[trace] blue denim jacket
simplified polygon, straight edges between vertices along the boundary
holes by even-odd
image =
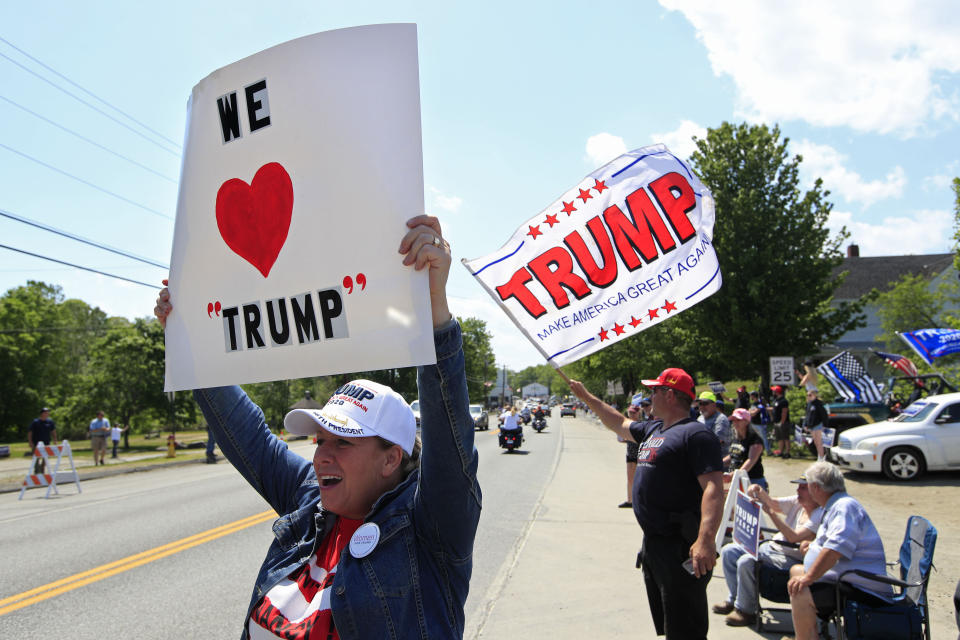
[[[402,483],[379,498],[364,521],[378,523],[381,538],[372,554],[358,560],[345,551],[341,557],[332,587],[331,610],[341,640],[401,638],[462,638],[464,626],[464,608],[472,570],[472,553],[481,507],[481,492],[477,480],[478,455],[474,445],[474,424],[469,411],[460,326],[454,321],[434,331],[438,364],[418,368],[423,448],[419,470],[411,473]],[[224,455],[280,516],[273,524],[274,539],[256,581],[241,637],[246,638],[250,612],[269,590],[297,568],[306,563],[335,522],[336,516],[321,509],[319,488],[312,463],[289,451],[285,443],[270,433],[261,411],[238,386],[197,390],[195,396]]]

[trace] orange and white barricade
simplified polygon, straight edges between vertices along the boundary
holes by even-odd
[[[29,468],[23,482],[18,500],[22,499],[25,491],[30,488],[47,486],[45,498],[49,498],[51,491],[58,495],[57,482],[75,482],[78,493],[82,492],[77,471],[72,456],[72,452],[68,441],[64,439],[60,445],[46,445],[42,442],[38,443],[33,453]],[[46,470],[51,469],[51,459],[55,455],[57,460],[52,466],[52,473],[36,474],[32,473],[38,459],[44,460]],[[70,470],[61,472],[60,467],[64,455],[66,455],[70,465]]]

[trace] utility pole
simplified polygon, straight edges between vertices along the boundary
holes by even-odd
[[[501,392],[500,401],[500,405],[502,408],[505,404],[505,396],[506,368],[504,364],[502,367]]]

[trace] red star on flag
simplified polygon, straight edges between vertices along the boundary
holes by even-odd
[[[658,308],[653,308],[655,309],[648,309],[648,314],[649,318],[647,319],[651,319],[658,318]]]
[[[601,342],[608,339],[608,331],[602,328],[601,329],[601,330],[598,335],[599,335],[600,339]]]
[[[565,213],[569,216],[572,212],[577,210],[573,205],[573,201],[572,201],[568,203],[567,202],[563,202],[564,206],[562,210]]]
[[[621,325],[615,322],[613,329],[615,331],[616,335],[621,335],[625,332],[625,328],[624,325]]]
[[[665,300],[665,304],[661,307],[668,313],[672,311],[677,311],[676,304],[677,303]]]
[[[595,180],[595,184],[594,189],[599,193],[597,194],[602,193],[603,190],[609,189],[610,188],[605,186],[605,181],[600,181],[596,179]]]
[[[584,203],[585,202],[589,199],[593,198],[592,197],[588,190],[579,189],[580,195],[576,197],[578,197],[582,199]]]
[[[640,324],[642,323],[642,320],[638,319],[631,315],[631,319],[629,323],[633,328],[635,328]]]
[[[550,228],[556,224],[558,224],[557,215],[559,214],[547,214],[544,223],[549,224]]]
[[[529,232],[525,235],[530,235],[534,240],[538,235],[542,235],[542,233],[539,229],[539,225],[529,225]]]

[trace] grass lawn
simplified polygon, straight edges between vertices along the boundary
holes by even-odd
[[[163,432],[158,438],[148,438],[143,434],[130,434],[129,439],[129,449],[124,449],[122,437],[118,449],[118,456],[122,457],[127,456],[149,454],[167,450],[167,432]],[[75,461],[85,460],[92,463],[92,456],[91,441],[87,439],[70,441],[71,450]],[[206,430],[198,431],[183,431],[177,430],[176,441],[184,446],[200,442],[206,443],[207,435]],[[32,455],[26,442],[9,443],[10,449],[10,459],[27,458]],[[204,449],[177,449],[178,457],[188,452],[192,453],[198,451],[203,455]],[[112,450],[112,443],[108,438],[107,449],[108,460]]]

